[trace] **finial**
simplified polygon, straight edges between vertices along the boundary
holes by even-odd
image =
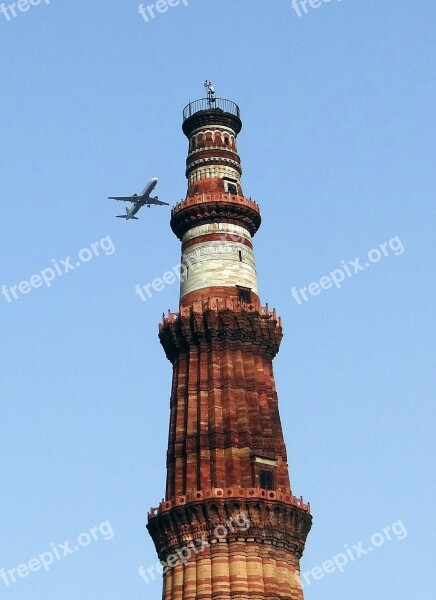
[[[216,101],[216,96],[214,87],[211,81],[206,80],[204,84],[205,87],[208,91],[208,102],[210,106]]]

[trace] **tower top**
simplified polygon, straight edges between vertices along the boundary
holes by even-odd
[[[207,97],[190,102],[183,110],[183,132],[189,137],[193,130],[200,125],[207,124],[221,124],[232,128],[237,135],[242,128],[242,123],[240,117],[240,110],[238,105],[234,102],[230,100],[217,97],[212,81],[206,80],[203,85],[207,90]]]

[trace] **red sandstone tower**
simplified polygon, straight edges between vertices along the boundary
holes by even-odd
[[[243,195],[240,180],[242,172],[236,139],[242,127],[239,108],[234,102],[216,98],[210,83],[208,98],[192,102],[184,110],[183,130],[189,141],[186,176],[188,180],[187,197],[172,209],[171,228],[182,243],[182,270],[179,313],[168,313],[160,326],[159,337],[173,370],[165,500],[149,514],[148,527],[161,561],[165,564],[163,598],[169,600],[303,600],[303,594],[299,574],[299,563],[311,525],[310,507],[292,495],[272,364],[282,338],[281,320],[259,300],[252,238],[262,222],[258,205]],[[217,527],[227,523],[226,535],[216,537]],[[246,515],[247,528],[237,527],[241,514]]]

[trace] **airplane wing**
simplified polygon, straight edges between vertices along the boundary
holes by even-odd
[[[135,203],[138,201],[138,197],[136,196],[133,196],[129,197],[108,197],[108,199],[113,199],[118,201],[122,201]]]
[[[145,202],[145,204],[149,204],[164,205],[169,205],[169,203],[167,203],[158,199],[154,198],[156,199],[149,199],[149,200]]]

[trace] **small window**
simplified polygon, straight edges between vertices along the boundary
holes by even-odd
[[[242,262],[242,251],[239,251],[239,261]]]
[[[233,195],[237,195],[237,188],[236,184],[231,183],[227,183],[227,189],[228,193],[229,193]]]
[[[229,137],[226,136],[224,139],[225,145],[227,145],[228,147],[230,140],[229,141]]]
[[[238,297],[241,302],[250,303],[251,303],[251,289],[249,288],[244,287],[240,286],[237,286],[238,290]]]
[[[274,488],[274,477],[272,472],[268,470],[261,470],[259,474],[259,479],[260,487],[264,489],[271,490],[275,489]]]

